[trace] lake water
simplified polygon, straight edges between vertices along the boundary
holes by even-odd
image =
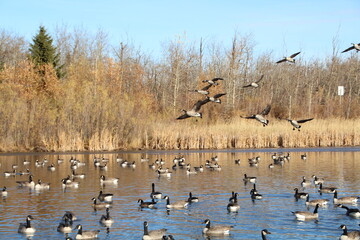
[[[0,239],[27,239],[24,235],[17,233],[19,222],[25,222],[26,216],[30,214],[35,218],[31,223],[36,229],[35,235],[30,239],[65,239],[64,234],[56,231],[57,227],[65,211],[71,211],[79,218],[72,225],[82,224],[84,230],[100,230],[99,239],[141,239],[143,234],[143,222],[148,221],[150,230],[164,228],[177,239],[207,239],[202,233],[204,219],[210,219],[213,225],[233,225],[230,236],[211,237],[210,239],[261,239],[261,230],[266,229],[272,233],[267,239],[338,239],[343,231],[338,227],[344,223],[350,230],[359,229],[360,219],[354,219],[345,215],[345,209],[335,207],[332,202],[333,194],[319,194],[314,184],[304,189],[300,184],[303,176],[310,180],[312,175],[325,178],[324,186],[337,186],[339,196],[360,196],[360,148],[344,148],[330,149],[274,149],[252,150],[194,151],[125,152],[86,154],[0,154],[1,171],[0,187],[7,186],[9,196],[0,200]],[[158,159],[165,160],[164,167],[172,168],[174,156],[184,155],[185,161],[193,166],[205,165],[205,161],[217,156],[221,171],[212,171],[207,168],[201,173],[194,175],[187,175],[185,169],[172,170],[172,177],[158,176],[148,165]],[[137,199],[150,200],[151,183],[155,183],[156,190],[170,197],[170,201],[186,200],[190,191],[200,199],[199,203],[193,203],[185,209],[167,211],[164,198],[157,203],[157,209],[139,209]],[[307,208],[304,200],[295,201],[294,194],[295,187],[310,194],[310,199],[325,198],[331,200],[327,208],[319,208],[319,221],[297,221],[291,211],[313,211],[313,207]],[[115,194],[110,212],[115,222],[108,230],[98,222],[105,210],[93,211],[91,198],[98,196],[99,191]],[[12,171],[13,164],[18,165],[17,171],[25,171],[28,167],[36,182],[39,178],[43,182],[51,184],[49,190],[35,191],[25,187],[20,189],[16,181],[28,180],[28,175],[4,177],[3,171]],[[86,174],[85,178],[77,180],[80,184],[78,189],[62,189],[61,180],[71,173],[69,160],[72,156],[86,164],[75,171]],[[256,188],[263,196],[262,200],[252,200],[249,193],[254,184],[244,184],[243,177],[245,173],[249,176],[257,176]],[[290,153],[291,158],[282,165],[275,165],[272,169],[268,167],[273,161],[271,156],[274,152],[286,154]],[[237,192],[240,209],[237,213],[228,213],[227,206],[232,191]],[[94,157],[108,158],[108,171],[103,171],[94,166]],[[100,175],[119,178],[119,184],[102,186],[99,179]],[[136,168],[122,167],[116,160],[118,156],[130,162],[135,161]],[[257,156],[261,159],[257,167],[249,165],[248,159]],[[46,157],[48,163],[42,167],[35,166],[35,160],[43,161]],[[56,166],[55,172],[47,168],[52,162]],[[140,162],[141,156],[149,158],[149,162]],[[68,235],[75,239],[76,229]],[[63,163],[57,164],[57,158],[65,159]],[[303,153],[307,154],[307,160],[300,159]],[[235,164],[234,159],[241,159],[240,165]],[[24,160],[30,161],[30,165],[23,165]]]

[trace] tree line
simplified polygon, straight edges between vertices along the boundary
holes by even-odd
[[[133,144],[134,138],[148,134],[153,127],[158,124],[171,125],[181,113],[181,109],[188,109],[204,96],[190,90],[202,88],[204,80],[219,77],[224,79],[213,94],[220,92],[227,93],[222,98],[222,103],[208,105],[202,109],[203,119],[199,120],[187,119],[184,125],[189,126],[197,125],[230,124],[242,115],[261,111],[268,104],[273,105],[269,117],[276,119],[284,118],[347,119],[357,119],[360,112],[360,100],[359,59],[356,51],[341,53],[338,44],[334,40],[332,52],[326,59],[303,60],[300,54],[295,64],[275,64],[280,53],[264,53],[254,57],[255,44],[252,38],[235,33],[229,46],[208,40],[190,43],[182,36],[163,44],[161,56],[155,57],[147,54],[130,42],[121,42],[115,46],[111,45],[106,33],[100,30],[92,36],[83,29],[74,29],[72,33],[66,28],[57,28],[54,35],[50,36],[45,27],[41,26],[30,44],[24,38],[0,29],[0,132],[3,137],[0,143],[0,150],[5,151],[28,150],[72,150],[101,149],[110,150],[132,146],[143,146],[143,137]],[[242,88],[256,79],[264,75],[259,87],[255,89]],[[337,91],[339,85],[345,86],[345,96],[338,96]],[[96,140],[97,147],[91,147]],[[45,43],[43,51],[39,47]]]

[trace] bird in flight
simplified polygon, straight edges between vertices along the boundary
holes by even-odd
[[[199,93],[204,95],[208,95],[210,92],[207,90],[214,85],[213,84],[208,84],[208,85],[198,90],[188,90],[190,91]]]
[[[293,127],[293,131],[294,130],[298,129],[299,132],[301,127],[300,123],[303,123],[313,120],[313,118],[308,118],[310,119],[297,120],[285,119],[290,122],[290,123]]]
[[[295,53],[289,56],[290,57],[285,57],[282,59],[276,62],[276,63],[280,63],[285,62],[295,63],[295,59],[294,59],[297,55],[301,53],[302,52],[299,52]]]
[[[252,115],[251,116],[247,116],[245,117],[241,116],[242,118],[249,119],[254,119],[258,121],[263,124],[263,127],[267,126],[269,122],[269,120],[265,119],[264,115],[265,116],[268,115],[271,109],[271,105],[267,105],[266,107],[261,113]]]
[[[264,75],[260,75],[262,76],[257,80],[258,81],[252,82],[250,84],[243,86],[243,88],[247,88],[250,87],[255,88],[259,87],[259,82],[263,79]]]
[[[204,80],[201,82],[206,82],[212,85],[218,85],[220,84],[216,81],[221,80],[225,80],[222,78],[214,78],[211,80]]]
[[[191,117],[198,117],[202,118],[202,113],[199,112],[201,108],[201,106],[209,102],[208,99],[204,99],[206,100],[199,100],[194,104],[192,109],[188,110],[185,110],[183,109],[184,114],[175,119],[179,120],[184,119]]]
[[[221,103],[220,97],[226,95],[226,93],[221,93],[217,94],[212,97],[207,96],[207,98],[203,101],[209,101],[217,103]]]
[[[360,43],[357,44],[353,43],[351,44],[354,45],[348,48],[343,51],[342,52],[342,53],[355,49],[357,52],[360,51]]]

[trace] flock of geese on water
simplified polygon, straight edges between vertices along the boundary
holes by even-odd
[[[184,119],[192,117],[197,117],[202,118],[202,114],[203,113],[199,112],[202,106],[210,102],[221,103],[221,97],[227,94],[225,93],[218,93],[211,97],[209,90],[212,87],[219,86],[219,81],[223,81],[223,78],[218,77],[211,80],[205,80],[201,81],[208,84],[201,89],[191,90],[190,91],[199,93],[205,95],[205,99],[199,100],[193,105],[192,109],[188,110],[183,109],[184,114],[176,118],[178,120]],[[241,118],[250,119],[254,119],[260,122],[264,127],[269,124],[269,120],[264,117],[269,114],[271,107],[270,103],[262,112],[250,115],[251,116],[240,116]],[[313,118],[308,118],[306,119],[297,120],[291,119],[283,119],[288,121],[293,126],[293,130],[297,130],[300,131],[301,125],[299,124],[313,120]],[[297,52],[276,62],[277,64],[285,62],[295,63],[295,57],[302,52]],[[265,77],[262,75],[258,80],[251,83],[243,86],[243,88],[258,88],[260,82]],[[352,46],[341,52],[343,53],[355,49],[356,51],[360,51],[360,43],[356,44],[352,43]]]
[[[172,171],[169,168],[164,168],[165,161],[161,159],[156,159],[153,163],[149,164],[149,159],[142,157],[140,163],[148,163],[149,168],[157,173],[157,177],[171,177],[172,172],[177,170],[184,169],[187,175],[201,174],[205,169],[215,171],[221,171],[221,167],[217,156],[213,157],[202,165],[193,168],[190,163],[186,163],[184,156],[178,156],[173,159]],[[317,176],[313,175],[313,181],[308,180],[303,175],[300,185],[305,189],[313,184],[319,187],[317,191],[321,194],[333,194],[333,202],[334,206],[345,209],[347,216],[359,219],[360,215],[359,209],[346,206],[347,204],[356,205],[360,197],[352,196],[338,197],[338,189],[335,187],[323,187],[325,180]],[[193,196],[192,192],[189,192],[189,198],[174,202],[170,201],[170,197],[155,189],[155,183],[151,183],[150,201],[145,201],[142,199],[138,199],[139,209],[157,209],[158,202],[161,198],[166,200],[166,206],[167,211],[174,209],[186,209],[189,205],[200,201],[198,197]],[[77,224],[73,229],[73,222],[78,220],[73,211],[66,211],[57,227],[57,231],[65,234],[65,239],[69,240],[73,239],[68,235],[74,230],[78,230],[75,239],[92,239],[97,238],[100,230],[91,231],[83,229],[81,224]],[[305,205],[315,207],[313,211],[298,211],[292,212],[299,221],[316,220],[319,218],[318,208],[329,205],[330,200],[326,199],[310,199],[309,193],[304,192],[300,192],[298,188],[294,188],[294,196],[297,201],[305,200]],[[97,197],[92,198],[92,206],[95,211],[105,209],[105,213],[99,220],[100,224],[107,228],[108,234],[114,221],[110,214],[110,209],[113,203],[113,194],[100,191]],[[16,181],[19,187],[24,188],[29,188],[35,191],[41,191],[50,189],[50,183],[44,183],[39,179],[36,184],[33,179],[33,176],[29,170],[17,172],[18,165],[13,165],[13,171],[4,172],[5,177],[20,175],[29,175],[27,181]],[[75,169],[86,164],[72,157],[69,161],[72,174],[61,180],[62,188],[78,188],[80,183],[75,180],[85,178],[85,174],[77,174]],[[203,223],[205,226],[201,232],[207,237],[214,236],[224,236],[229,235],[234,226],[228,226],[212,225],[210,219],[205,219]],[[144,220],[143,227],[143,240],[167,239],[174,239],[174,235],[167,235],[167,229],[149,230],[149,223]],[[253,184],[250,194],[252,201],[263,199],[263,195],[259,193],[256,187],[257,177],[244,174],[243,180],[244,184]],[[37,230],[31,224],[34,216],[28,215],[25,223],[19,223],[18,232],[29,236],[33,236]],[[274,153],[271,157],[273,161],[267,168],[271,169],[277,165],[282,166],[290,160],[290,154]],[[228,212],[237,212],[241,209],[238,200],[238,193],[232,192],[226,207]],[[339,239],[344,240],[360,239],[360,231],[349,231],[345,225],[340,226],[343,232]],[[107,170],[107,164],[110,159],[93,157],[94,166],[102,170]],[[99,181],[101,185],[112,184],[117,185],[120,178],[108,177],[101,175]],[[129,162],[117,156],[116,162],[122,167],[131,168],[136,168],[135,161]],[[248,159],[248,162],[251,167],[258,166],[261,158],[258,156]],[[49,161],[45,159],[42,161],[35,160],[35,167],[44,167]],[[267,239],[267,235],[271,234],[266,228],[261,231],[262,240]],[[4,187],[1,194],[3,199],[8,198],[8,192],[6,187]],[[46,167],[50,171],[56,171],[55,164],[53,163]],[[240,165],[240,158],[233,161],[235,165]],[[304,153],[301,158],[304,162],[308,157]],[[58,164],[63,163],[64,159],[58,159]],[[24,165],[30,164],[30,161],[24,160]]]

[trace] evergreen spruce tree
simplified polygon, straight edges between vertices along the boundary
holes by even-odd
[[[40,66],[46,64],[51,64],[54,68],[56,72],[57,77],[59,78],[63,77],[62,68],[60,64],[60,57],[58,53],[56,53],[56,47],[53,46],[53,40],[50,35],[46,32],[46,29],[42,26],[40,26],[38,34],[33,38],[33,42],[30,46],[29,50],[31,59],[32,59],[36,66]]]

